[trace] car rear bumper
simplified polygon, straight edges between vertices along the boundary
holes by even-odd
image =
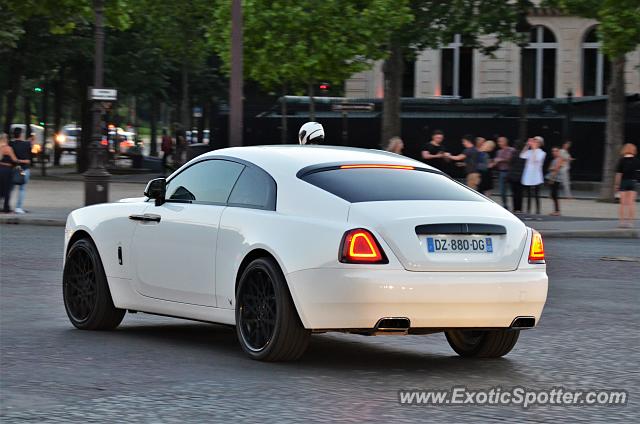
[[[287,278],[293,299],[305,329],[372,329],[382,317],[405,317],[410,320],[411,328],[508,328],[517,316],[533,317],[538,322],[547,297],[548,280],[545,269],[541,267],[505,272],[412,272],[403,270],[363,269],[350,268],[338,269],[311,269],[288,273]]]

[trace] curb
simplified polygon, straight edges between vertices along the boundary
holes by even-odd
[[[0,216],[0,225],[20,225],[51,226],[57,226],[66,227],[66,216],[64,219],[58,218],[44,218],[32,217],[10,216]]]
[[[636,229],[617,229],[601,230],[539,230],[544,238],[602,238],[625,239],[636,239],[640,238],[640,230]],[[0,225],[23,225],[46,226],[57,226],[64,227],[66,224],[66,218],[45,218],[17,216],[0,216]]]

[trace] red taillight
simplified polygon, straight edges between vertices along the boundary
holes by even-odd
[[[544,246],[541,234],[533,229],[530,248],[529,253],[528,260],[530,264],[545,264],[545,257]]]
[[[108,145],[108,141],[106,139],[102,139],[101,141],[101,145],[103,146],[107,146]]]
[[[347,232],[344,236],[342,241],[341,250],[340,261],[346,263],[388,263],[387,259],[374,236],[368,230],[362,229],[355,229]]]

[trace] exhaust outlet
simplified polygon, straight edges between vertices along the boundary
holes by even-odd
[[[515,329],[522,329],[533,328],[535,325],[535,318],[533,317],[516,317],[512,323],[510,327],[510,328]]]
[[[386,317],[380,319],[377,323],[374,330],[374,335],[403,335],[407,334],[410,326],[410,320],[405,317]]]

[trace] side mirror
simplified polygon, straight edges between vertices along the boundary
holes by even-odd
[[[157,178],[150,181],[147,185],[144,192],[145,196],[155,200],[155,205],[158,206],[162,205],[165,201],[166,185],[166,178]]]

